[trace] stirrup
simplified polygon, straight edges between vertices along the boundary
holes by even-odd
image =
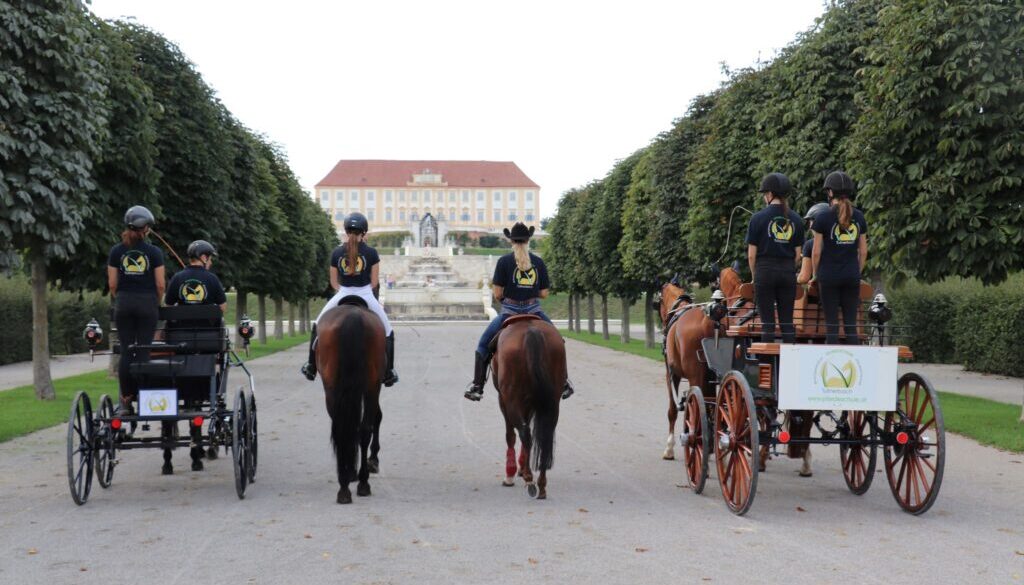
[[[312,363],[306,362],[301,368],[300,372],[306,379],[310,381],[315,381],[317,373]]]
[[[484,394],[484,390],[483,386],[476,387],[478,386],[471,385],[469,389],[464,393],[464,397],[469,400],[474,401],[480,401]]]
[[[574,394],[574,389],[571,384],[567,381],[565,386],[561,395],[561,400],[566,400]]]

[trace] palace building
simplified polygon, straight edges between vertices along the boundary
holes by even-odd
[[[540,219],[540,187],[513,162],[468,161],[342,160],[315,186],[315,195],[322,209],[330,215],[339,229],[347,214],[358,211],[367,215],[373,233],[408,231],[416,241],[416,245],[438,245],[437,237],[451,231],[495,233],[517,221],[538,226]],[[425,222],[434,226],[433,241],[421,241],[421,225]]]

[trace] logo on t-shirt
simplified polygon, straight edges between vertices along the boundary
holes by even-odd
[[[789,243],[793,238],[795,229],[791,221],[784,217],[778,216],[771,219],[769,226],[769,234],[774,242],[784,244]]]
[[[129,250],[121,257],[121,266],[122,272],[128,275],[141,275],[147,272],[149,265],[147,256],[142,252],[138,250]]]
[[[833,242],[839,245],[848,245],[853,244],[857,241],[859,234],[859,228],[855,222],[851,222],[848,228],[844,230],[837,221],[832,230],[832,238]]]
[[[535,286],[538,280],[538,276],[536,268],[532,267],[525,271],[521,271],[518,267],[514,270],[513,277],[513,281],[517,286],[525,288],[531,288]]]
[[[206,287],[201,280],[194,279],[188,279],[182,285],[179,290],[179,298],[186,304],[201,304],[206,300],[208,292]]]
[[[355,269],[351,274],[352,275],[361,275],[365,266],[365,258],[361,255],[357,257]],[[350,275],[349,271],[349,261],[347,256],[343,256],[339,261],[339,270],[342,275]]]

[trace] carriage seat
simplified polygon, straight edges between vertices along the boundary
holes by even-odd
[[[164,321],[164,339],[167,344],[176,346],[175,354],[218,354],[228,350],[228,337],[223,324],[223,315],[218,305],[166,306],[160,309],[160,319]]]
[[[148,360],[129,364],[129,371],[132,376],[139,376],[168,378],[183,378],[187,377],[202,378],[213,376],[216,372],[217,356],[213,354],[199,354],[197,355],[176,355]]]
[[[368,305],[365,299],[357,295],[347,295],[338,301],[337,306],[349,305],[356,306],[363,308],[368,308]]]

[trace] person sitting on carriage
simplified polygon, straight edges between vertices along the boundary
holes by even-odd
[[[807,237],[802,247],[799,272],[797,279],[797,283],[806,285],[812,281],[814,275],[812,258],[813,246],[814,241],[813,237]],[[805,223],[805,233],[810,236],[816,215],[829,209],[829,204],[825,202],[820,202],[811,206],[806,213],[804,217]]]
[[[385,329],[387,366],[383,382],[389,388],[400,380],[394,369],[394,331],[379,299],[379,266],[380,258],[378,252],[364,241],[368,230],[368,219],[362,214],[354,211],[344,220],[344,228],[348,238],[347,242],[336,248],[331,256],[330,275],[331,287],[338,291],[324,306],[313,325],[310,344],[308,361],[301,369],[302,374],[310,381],[315,380],[317,374],[315,357],[316,323],[326,312],[335,307],[345,296],[357,296],[366,302],[367,307],[379,317]]]
[[[794,343],[796,338],[793,318],[796,292],[796,274],[795,267],[804,239],[804,226],[799,215],[788,207],[787,198],[791,188],[790,180],[782,173],[775,172],[767,175],[762,179],[759,191],[763,197],[766,207],[752,216],[746,238],[748,246],[748,261],[754,282],[756,306],[762,323],[762,342],[775,342],[775,318],[777,310],[783,342]]]
[[[814,233],[813,264],[826,325],[826,344],[839,344],[839,310],[842,309],[846,344],[855,344],[859,342],[857,331],[857,311],[859,302],[861,276],[867,257],[866,219],[861,211],[853,207],[852,200],[855,195],[855,186],[852,178],[842,171],[834,171],[826,177],[823,187],[827,193],[830,204],[829,208],[817,216],[813,227]]]
[[[222,313],[226,311],[227,301],[225,292],[221,283],[217,276],[210,271],[213,259],[217,254],[215,247],[205,240],[196,240],[190,244],[187,250],[189,265],[174,275],[167,288],[164,303],[169,306],[180,305],[197,305],[212,304],[219,305]]]
[[[516,222],[511,229],[505,228],[503,233],[512,243],[512,252],[500,257],[496,265],[492,280],[494,298],[502,304],[501,312],[490,323],[480,338],[474,355],[475,363],[473,381],[463,397],[476,402],[482,398],[487,378],[487,371],[492,356],[490,346],[493,339],[499,332],[504,321],[512,315],[533,314],[550,323],[550,318],[541,310],[540,299],[548,297],[550,286],[548,272],[542,259],[528,251],[529,241],[535,230],[534,226],[527,227],[523,222]],[[575,391],[567,379],[561,398],[567,400]]]

